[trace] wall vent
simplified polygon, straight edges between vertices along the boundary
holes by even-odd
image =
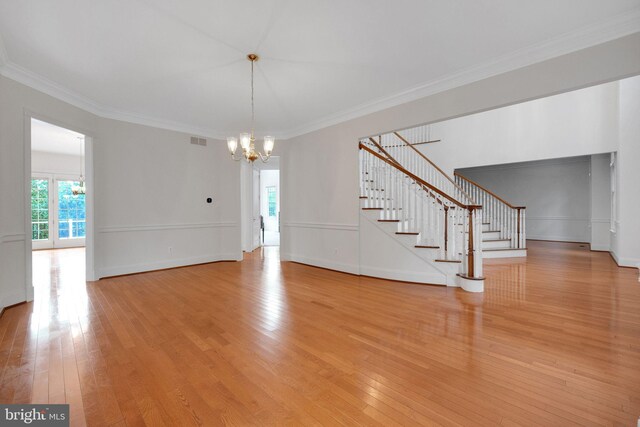
[[[194,145],[206,146],[207,145],[207,141],[205,138],[201,138],[193,136],[190,139],[190,143]]]

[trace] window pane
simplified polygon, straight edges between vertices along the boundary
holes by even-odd
[[[49,208],[48,204],[49,192],[49,181],[46,179],[31,179],[31,198],[32,220],[32,240],[48,240],[48,212]]]
[[[71,238],[85,238],[85,194],[73,195],[72,190],[74,186],[79,186],[79,181],[58,181],[58,238],[62,239]]]
[[[269,217],[275,217],[276,215],[276,187],[272,186],[268,187],[267,188],[268,212]]]

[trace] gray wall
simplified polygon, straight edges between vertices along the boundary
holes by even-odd
[[[460,174],[478,183],[512,204],[526,206],[526,230],[528,239],[585,242],[591,242],[591,185],[590,172],[591,160],[590,156],[577,157],[462,169],[458,170]]]

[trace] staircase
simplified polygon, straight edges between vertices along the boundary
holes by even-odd
[[[483,223],[491,225],[487,235],[483,234],[483,250],[484,258],[526,257],[527,253],[526,244],[525,222],[526,206],[514,206],[487,189],[456,172],[455,174],[456,183],[468,194],[482,206]]]
[[[481,292],[485,289],[482,274],[482,261],[485,251],[493,256],[512,256],[524,252],[524,207],[512,207],[485,189],[459,175],[453,180],[436,165],[413,146],[416,142],[410,140],[411,136],[420,136],[425,132],[415,131],[409,135],[394,132],[373,138],[365,138],[360,141],[360,197],[361,219],[401,245],[408,252],[422,260],[431,274],[428,283],[458,286],[470,292]],[[486,204],[490,210],[486,213],[483,203],[476,203],[474,196]]]

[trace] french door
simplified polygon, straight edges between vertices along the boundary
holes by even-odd
[[[77,247],[85,245],[85,229],[86,219],[85,198],[84,194],[73,195],[73,188],[80,185],[76,178],[55,175],[53,176],[32,176],[31,187],[32,245],[33,249],[61,248],[66,247]]]

